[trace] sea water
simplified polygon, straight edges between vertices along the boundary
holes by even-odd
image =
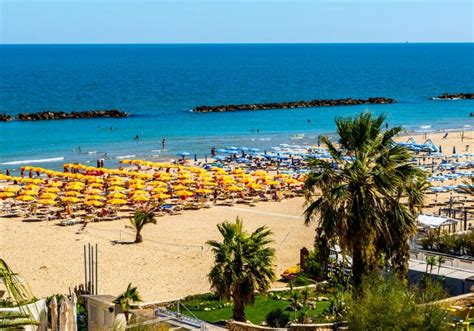
[[[452,44],[295,44],[161,45],[0,45],[0,112],[13,115],[24,112],[53,111],[77,111],[119,108],[131,114],[130,118],[40,121],[36,122],[0,122],[0,168],[18,169],[23,163],[58,168],[65,162],[80,162],[94,165],[97,159],[106,157],[106,165],[117,165],[119,160],[128,157],[155,160],[174,157],[183,150],[201,157],[209,153],[210,147],[243,146],[265,149],[283,143],[315,144],[318,134],[335,132],[334,118],[338,116],[351,116],[363,111],[386,114],[389,125],[401,125],[408,130],[469,129],[474,120],[469,114],[474,111],[474,100],[433,101],[428,98],[447,92],[474,92],[474,43]],[[365,98],[377,96],[396,98],[397,104],[217,113],[190,113],[194,106],[209,105],[290,101],[329,98]],[[166,138],[166,151],[162,150],[162,138]]]

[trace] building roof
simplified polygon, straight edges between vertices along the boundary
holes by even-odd
[[[116,305],[115,304],[113,301],[117,298],[111,295],[82,295],[82,297],[87,298],[85,299],[95,301],[112,306]]]
[[[450,218],[440,217],[441,216],[423,215],[423,214],[418,216],[417,220],[420,224],[421,226],[433,228],[438,228],[439,226],[453,224],[457,223],[458,221],[454,219]]]

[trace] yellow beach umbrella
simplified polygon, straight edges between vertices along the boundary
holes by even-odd
[[[88,189],[86,192],[86,194],[101,194],[102,192],[102,190],[100,189],[94,188],[90,188],[92,189]]]
[[[51,199],[42,199],[38,200],[39,205],[40,204],[47,205],[55,205],[56,203],[56,201]]]
[[[159,193],[153,196],[154,198],[162,200],[167,199],[171,197],[169,194],[163,193]]]
[[[89,195],[85,197],[87,198],[85,199],[89,200],[93,200],[100,201],[98,200],[102,201],[107,199],[103,196],[99,195]]]
[[[99,201],[93,200],[88,200],[83,203],[89,206],[100,207],[104,206],[104,203]]]
[[[80,199],[76,197],[63,197],[60,199],[64,202],[67,202],[76,203],[80,201]]]
[[[88,185],[89,187],[94,188],[102,188],[103,186],[103,184],[96,182],[97,183],[92,183]]]
[[[126,197],[126,195],[122,193],[116,192],[114,193],[112,193],[108,195],[108,198],[115,199],[125,199]]]
[[[176,191],[185,190],[189,187],[183,185],[177,184],[179,185],[173,186],[173,190]]]
[[[133,201],[138,202],[144,202],[149,201],[149,198],[144,196],[134,196],[133,199]]]
[[[155,187],[167,187],[167,184],[165,182],[159,181],[154,181],[150,182],[151,185]]]
[[[41,199],[51,199],[53,200],[57,198],[57,195],[53,193],[45,193],[41,195],[40,198]]]
[[[39,190],[40,186],[33,184],[29,184],[23,189],[30,190]]]
[[[174,192],[175,195],[183,197],[188,197],[193,195],[193,192],[185,190],[181,190]]]
[[[72,181],[74,182],[70,182],[66,185],[69,186],[78,186],[83,187],[86,185],[82,182],[76,181]]]
[[[231,186],[230,186],[226,189],[229,191],[238,192],[243,191],[243,188],[238,186],[233,185]]]
[[[184,184],[191,184],[195,183],[195,181],[191,179],[184,179],[179,181],[181,182],[179,183]]]
[[[20,196],[19,196],[15,199],[22,201],[30,201],[35,200],[35,198],[31,196],[27,195],[22,195]]]
[[[55,187],[48,187],[44,189],[45,192],[50,193],[57,193],[61,190],[59,188]]]
[[[83,188],[83,186],[73,185],[68,185],[64,188],[67,190],[72,191],[81,191]]]
[[[122,205],[127,204],[127,201],[123,199],[112,199],[107,201],[107,204],[118,205]]]
[[[50,183],[49,182],[48,186],[53,187],[59,187],[63,186],[64,183],[63,182],[55,181]]]
[[[15,193],[11,192],[0,192],[0,198],[2,199],[9,198],[15,196]]]
[[[196,193],[209,194],[213,192],[212,190],[208,189],[200,188],[202,189],[198,189],[194,191]]]
[[[36,196],[39,192],[35,190],[25,190],[21,192],[21,195],[23,195]]]
[[[17,192],[21,190],[21,187],[19,186],[9,186],[5,188],[4,187],[3,191],[8,192]]]
[[[148,195],[150,194],[146,191],[140,190],[134,190],[136,191],[132,191],[131,194],[134,195]]]
[[[168,190],[166,188],[162,187],[155,187],[157,188],[153,188],[152,191],[154,193],[166,193]]]
[[[69,197],[76,197],[80,195],[80,193],[76,191],[66,191],[64,194],[64,196]]]

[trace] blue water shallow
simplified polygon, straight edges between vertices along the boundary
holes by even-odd
[[[46,110],[78,111],[92,109],[120,108],[131,114],[131,118],[0,123],[0,168],[19,168],[21,161],[55,158],[54,162],[38,163],[57,168],[64,162],[92,162],[107,153],[108,164],[115,165],[118,157],[129,155],[157,160],[184,150],[203,156],[213,146],[237,145],[266,148],[283,142],[314,143],[317,134],[334,132],[334,117],[352,115],[365,110],[387,114],[389,125],[403,125],[409,130],[415,130],[421,125],[431,125],[433,130],[461,128],[474,124],[474,119],[468,116],[474,109],[474,100],[432,101],[428,98],[446,92],[474,92],[474,43],[462,44],[319,44],[263,45],[0,45],[0,113],[13,114]],[[375,96],[391,97],[399,100],[398,104],[228,113],[197,114],[188,111],[197,105],[286,101],[352,97],[363,98]],[[162,137],[167,139],[168,151],[160,151]],[[291,135],[305,133],[303,140],[290,140]],[[135,135],[141,136],[139,141],[132,140]]]

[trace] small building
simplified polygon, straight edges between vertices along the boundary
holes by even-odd
[[[457,229],[458,220],[452,218],[448,218],[439,216],[427,215],[418,215],[417,221],[420,227],[425,228],[435,229],[439,229],[444,230],[450,233],[453,233],[462,229]]]
[[[86,303],[88,314],[88,330],[102,330],[110,328],[114,322],[117,314],[121,313],[114,302],[116,297],[109,295],[83,295],[83,297],[86,301]]]

